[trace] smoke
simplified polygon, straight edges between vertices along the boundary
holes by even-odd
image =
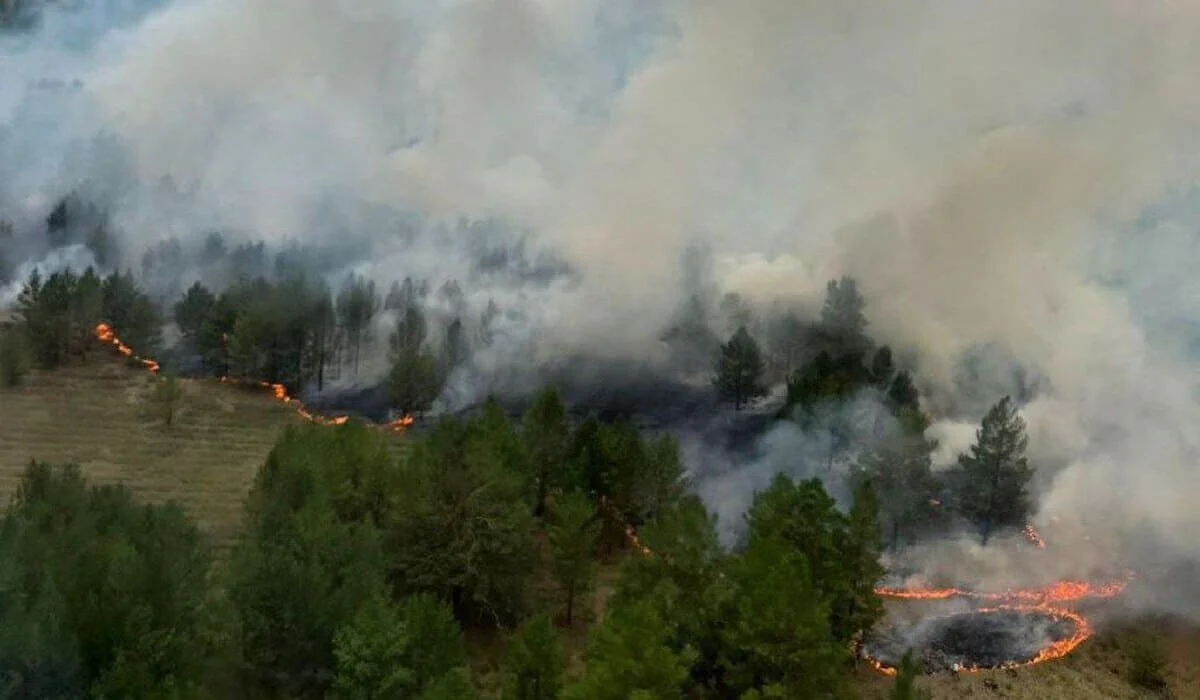
[[[16,302],[25,283],[35,271],[44,279],[53,273],[70,269],[76,271],[83,270],[90,266],[95,266],[95,258],[83,245],[76,244],[53,250],[41,259],[25,261],[18,265],[13,275],[13,282],[6,285],[0,284],[0,309],[11,306]]]
[[[795,480],[820,479],[832,497],[847,508],[852,502],[850,467],[857,456],[856,446],[866,444],[893,429],[895,421],[873,390],[864,390],[846,402],[816,408],[813,419],[802,423],[790,421],[777,422],[742,451],[695,438],[684,441],[684,451],[699,493],[717,517],[719,535],[726,544],[736,543],[744,532],[743,514],[749,509],[756,492],[767,488],[776,474],[785,474]],[[751,410],[749,415],[775,416],[783,405],[785,397],[779,392]],[[729,426],[708,426],[703,434],[729,434]]]
[[[454,380],[445,400],[465,406],[487,386],[521,384],[533,369],[577,355],[661,361],[659,333],[680,304],[680,250],[699,239],[713,250],[720,287],[761,303],[785,299],[811,309],[828,277],[854,274],[868,298],[872,335],[916,359],[933,408],[948,421],[933,430],[956,448],[988,396],[967,396],[956,381],[964,354],[977,345],[999,348],[976,374],[997,390],[1014,385],[1007,365],[1025,369],[1033,461],[1044,465],[1039,520],[1085,521],[1094,537],[1127,543],[1136,524],[1139,563],[1164,565],[1200,559],[1200,516],[1190,501],[1200,484],[1194,375],[1198,283],[1193,272],[1196,157],[1200,5],[1126,0],[1018,0],[1011,2],[816,0],[606,0],[182,0],[134,3],[91,1],[65,11],[48,5],[35,29],[0,37],[5,76],[0,94],[0,196],[21,250],[40,258],[38,223],[58,196],[80,189],[110,214],[127,265],[169,234],[197,244],[212,229],[271,242],[355,246],[364,261],[325,271],[332,280],[358,270],[384,285],[403,276],[462,280],[472,315],[494,300],[504,309],[502,340]],[[735,513],[768,470],[810,473],[806,456],[779,458],[813,442],[782,427],[755,466],[700,486],[719,512]],[[557,255],[575,274],[537,278],[480,273],[479,250],[524,241],[529,257]],[[458,227],[459,220],[504,222],[501,227]]]

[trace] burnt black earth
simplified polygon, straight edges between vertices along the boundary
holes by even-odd
[[[1030,610],[996,610],[968,612],[928,619],[911,626],[881,630],[863,645],[864,655],[892,667],[898,666],[905,652],[911,650],[927,673],[975,668],[997,668],[1031,661],[1048,645],[1071,637],[1075,630],[1075,623],[1070,620],[1060,620],[1045,612]]]

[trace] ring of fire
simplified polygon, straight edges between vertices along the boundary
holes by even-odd
[[[1082,614],[1066,606],[1083,600],[1112,598],[1122,593],[1132,578],[1132,572],[1127,572],[1123,578],[1103,583],[1069,580],[1059,581],[1041,588],[1013,589],[995,592],[983,592],[954,588],[901,588],[881,587],[876,589],[876,594],[885,599],[916,601],[943,601],[953,598],[964,598],[980,602],[983,606],[973,611],[931,619],[936,620],[1005,614],[1052,621],[1067,631],[1047,637],[1039,648],[1028,654],[1014,654],[1015,658],[996,663],[979,664],[966,660],[947,670],[972,672],[990,668],[1010,668],[1062,658],[1076,649],[1093,634],[1093,627]],[[873,653],[871,645],[867,643],[861,650],[863,657],[877,669],[889,675],[894,674],[899,659],[890,659],[887,654]]]
[[[906,630],[891,630],[864,646],[863,654],[877,669],[892,675],[905,652],[910,651],[919,654],[918,661],[927,672],[947,671],[972,672],[989,669],[1018,667],[1064,657],[1091,636],[1092,630],[1086,619],[1071,610],[1031,606],[998,606],[925,619]]]

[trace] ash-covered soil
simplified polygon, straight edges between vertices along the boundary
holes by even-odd
[[[999,610],[986,612],[976,611],[926,619],[914,625],[888,628],[877,632],[864,644],[863,651],[865,655],[889,666],[898,666],[905,653],[910,650],[927,673],[975,668],[994,668],[1029,662],[1038,656],[1040,651],[1053,643],[1070,638],[1075,633],[1075,623],[1070,620],[1061,620],[1048,613],[1037,611]]]

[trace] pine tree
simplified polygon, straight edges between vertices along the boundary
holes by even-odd
[[[349,279],[338,295],[336,302],[339,318],[347,338],[354,372],[358,371],[362,345],[369,340],[371,323],[381,304],[374,283],[355,276]]]
[[[21,385],[29,368],[29,360],[25,334],[23,326],[15,324],[8,327],[0,327],[0,388],[12,388]]]
[[[156,378],[152,396],[152,400],[164,424],[168,427],[172,426],[178,410],[179,403],[183,396],[183,389],[178,380],[172,373]]]
[[[671,646],[672,626],[648,601],[640,601],[615,609],[589,636],[586,672],[583,678],[568,688],[562,696],[568,700],[614,700],[674,698],[682,697],[690,675],[689,670],[697,654],[689,647],[679,650]]]
[[[726,673],[729,687],[741,693],[757,689],[768,696],[803,698],[836,697],[842,682],[841,666],[849,660],[850,648],[831,634],[831,605],[814,582],[806,557],[785,541],[777,538],[754,538],[742,555],[731,564],[728,578],[734,589],[721,635],[727,650]]]
[[[890,385],[895,375],[895,369],[892,350],[886,344],[877,350],[872,360],[870,372],[872,381],[877,387],[886,388]]]
[[[894,430],[861,452],[855,466],[855,479],[872,481],[879,498],[880,516],[889,549],[897,547],[902,537],[909,535],[935,517],[934,502],[942,488],[932,471],[932,453],[937,449],[938,441],[924,437],[929,420],[918,411],[903,409]]]
[[[846,540],[843,544],[843,560],[846,567],[849,592],[844,610],[838,610],[836,617],[853,636],[870,630],[883,615],[882,602],[875,593],[875,588],[885,571],[879,561],[883,543],[879,519],[879,503],[876,490],[871,481],[866,480],[856,487],[849,517]]]
[[[562,486],[564,480],[562,472],[566,466],[567,449],[570,432],[566,409],[556,388],[550,386],[539,394],[524,416],[523,435],[529,448],[532,471],[533,514],[540,517],[544,512],[547,498],[552,488]]]
[[[828,281],[826,298],[822,309],[819,329],[829,343],[835,356],[849,353],[864,352],[871,344],[866,335],[867,321],[864,314],[866,303],[858,289],[856,280],[848,276],[844,276],[837,280]]]
[[[553,572],[563,595],[565,607],[564,621],[567,626],[572,625],[577,599],[588,592],[594,580],[595,573],[594,556],[601,526],[595,507],[586,496],[576,493],[566,493],[557,498],[554,507],[554,519],[548,533],[549,544],[554,561]]]
[[[438,361],[424,346],[426,334],[426,320],[418,307],[411,305],[401,311],[401,317],[390,339],[392,366],[389,376],[389,384],[393,401],[398,409],[405,414],[411,414],[426,410],[438,396],[442,386],[442,376]]]
[[[916,387],[911,374],[905,369],[895,375],[887,389],[887,404],[895,413],[906,409],[919,409],[919,393]]]
[[[531,619],[515,634],[509,647],[506,668],[506,683],[503,695],[504,700],[558,700],[562,685],[562,677],[566,664],[566,653],[549,615],[542,614]]]
[[[930,700],[931,696],[928,691],[923,690],[916,685],[917,679],[922,675],[920,667],[913,658],[912,653],[908,651],[902,660],[889,693],[889,700]]]
[[[460,317],[455,317],[446,327],[443,349],[443,357],[444,369],[447,374],[459,365],[467,358],[468,352],[464,327]]]
[[[979,527],[982,545],[986,545],[991,534],[999,528],[1023,525],[1031,508],[1028,486],[1033,474],[1025,455],[1028,440],[1025,422],[1018,414],[1009,397],[1005,396],[989,410],[976,434],[976,441],[965,454],[959,456],[960,471],[956,485],[956,499],[959,512]]]
[[[740,410],[747,401],[766,394],[766,389],[761,383],[765,365],[757,343],[743,325],[733,335],[729,341],[721,346],[716,366],[716,376],[713,381],[722,399],[733,401],[736,410]]]
[[[337,670],[331,694],[334,698],[386,700],[417,697],[443,683],[453,683],[453,687],[462,687],[454,677],[446,678],[468,663],[462,631],[450,608],[430,595],[418,594],[396,604],[377,596],[368,599],[351,620],[337,631],[334,641],[334,652]],[[453,697],[442,692],[438,697]]]
[[[13,261],[5,256],[5,251],[10,247],[13,236],[13,227],[8,221],[0,220],[0,285],[8,284],[11,280],[11,276]]]

